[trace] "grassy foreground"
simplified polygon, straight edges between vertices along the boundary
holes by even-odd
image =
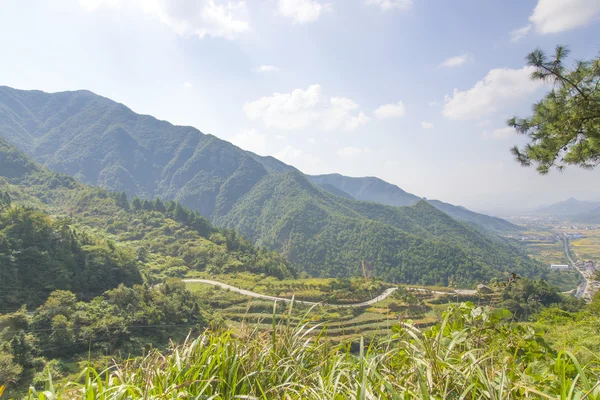
[[[346,344],[334,345],[326,339],[326,328],[315,338],[314,331],[320,327],[282,322],[272,325],[271,333],[252,330],[234,336],[229,332],[216,333],[209,331],[172,348],[168,354],[152,351],[144,357],[123,362],[100,372],[90,368],[83,371],[78,381],[64,385],[54,386],[50,376],[44,391],[30,390],[29,399],[176,399],[183,398],[206,399],[503,399],[529,398],[550,399],[600,399],[600,355],[580,348],[575,354],[551,348],[544,340],[543,333],[528,325],[511,323],[511,312],[464,303],[448,309],[440,323],[426,330],[419,330],[409,323],[394,327],[392,336],[365,346],[363,342],[355,353]]]

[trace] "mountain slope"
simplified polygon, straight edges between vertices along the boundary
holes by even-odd
[[[543,207],[538,208],[532,211],[531,214],[542,216],[569,217],[577,216],[579,214],[583,214],[594,211],[596,209],[600,208],[600,202],[582,201],[572,198],[567,199],[567,200]]]
[[[0,293],[0,309],[19,307],[22,303],[38,306],[51,291],[58,289],[75,291],[84,295],[97,295],[122,283],[130,285],[144,281],[153,284],[170,277],[183,277],[191,271],[207,271],[215,274],[246,271],[279,277],[293,277],[295,273],[285,259],[276,253],[259,249],[233,231],[217,228],[197,213],[184,208],[179,203],[145,200],[128,202],[124,193],[112,193],[80,183],[68,176],[51,171],[34,161],[0,137],[0,280],[5,287]]]
[[[308,176],[311,181],[320,185],[330,185],[322,187],[327,188],[331,186],[348,194],[357,200],[370,201],[393,206],[409,206],[414,204],[421,200],[421,198],[406,192],[398,187],[375,177],[369,177],[357,178],[349,177],[338,174],[329,174],[325,175]],[[459,220],[471,223],[475,225],[489,230],[502,232],[507,231],[516,231],[521,228],[509,222],[499,218],[473,212],[461,206],[456,206],[436,200],[428,200],[428,202],[438,209]]]
[[[410,207],[395,207],[340,198],[314,186],[299,171],[284,174],[273,174],[266,177],[237,203],[229,214],[214,220],[217,224],[234,228],[244,235],[257,238],[259,245],[281,249],[291,261],[313,275],[328,276],[344,276],[360,274],[360,263],[364,258],[373,264],[377,275],[391,281],[446,284],[453,281],[462,287],[510,271],[525,275],[539,275],[544,273],[537,263],[531,261],[516,247],[498,237],[487,236],[476,229],[453,219],[423,200]]]
[[[510,271],[532,276],[540,273],[536,265],[515,247],[498,238],[488,236],[451,218],[425,203],[419,202],[413,207],[394,207],[354,200],[333,195],[309,182],[305,175],[271,157],[261,157],[192,128],[175,126],[148,116],[135,114],[125,106],[86,91],[51,94],[34,91],[20,91],[4,87],[0,91],[0,134],[52,169],[72,175],[84,182],[146,198],[158,197],[179,202],[221,226],[232,227],[262,245],[281,250],[301,268],[314,274],[344,276],[359,274],[360,259],[366,258],[378,266],[377,273],[391,280],[425,283],[447,283],[450,279],[465,285]]]
[[[574,215],[569,217],[569,220],[580,223],[599,224],[600,222],[600,207],[588,211]]]
[[[417,203],[421,198],[406,192],[394,185],[388,183],[378,178],[372,177],[356,178],[348,177],[338,174],[321,175],[311,176],[309,178],[312,182],[323,185],[325,184],[330,185],[349,194],[354,198],[358,200],[375,202],[395,206],[408,206]]]
[[[174,126],[149,116],[138,115],[125,106],[87,91],[66,92],[50,94],[39,91],[23,91],[0,86],[0,134],[50,168],[73,176],[85,183],[96,184],[114,191],[124,191],[129,195],[174,199],[210,218],[226,214],[234,202],[267,174],[298,171],[294,168],[272,157],[263,157],[240,149],[211,135],[206,135],[191,127]],[[377,178],[351,178],[333,174],[309,177],[311,181],[337,195],[395,206],[413,205],[421,199]],[[499,219],[471,212],[463,208],[443,203],[431,203],[457,219],[474,223],[491,230],[513,230],[517,227]]]

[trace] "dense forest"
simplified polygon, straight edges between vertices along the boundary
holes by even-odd
[[[279,251],[301,270],[316,276],[360,276],[360,264],[364,259],[373,264],[377,275],[388,280],[430,284],[456,284],[464,287],[511,271],[526,276],[541,276],[545,272],[515,245],[487,231],[489,229],[510,230],[515,227],[504,221],[478,215],[462,208],[430,201],[431,208],[420,201],[409,207],[398,207],[363,201],[330,193],[335,182],[319,186],[310,182],[317,177],[309,177],[273,158],[261,157],[188,127],[177,127],[148,116],[137,115],[124,106],[86,91],[51,94],[35,91],[20,91],[4,87],[0,89],[1,117],[0,134],[50,168],[71,175],[84,182],[99,185],[132,199],[137,195],[134,210],[151,211],[148,203],[160,198],[163,202],[174,201],[221,227],[232,228],[263,248]],[[374,198],[362,198],[384,202],[401,192],[412,199],[417,198],[381,180],[375,185],[367,185]],[[357,181],[353,196],[364,192],[366,179]],[[68,213],[65,205],[55,202],[50,205]],[[445,212],[468,222],[469,226],[449,217]],[[36,195],[41,199],[49,195],[40,190]],[[112,215],[123,225],[122,216]],[[58,181],[65,178],[47,177]]]
[[[43,211],[71,219],[74,224],[89,228],[85,232],[92,236],[99,232],[101,241],[109,237],[121,244],[130,245],[142,272],[151,280],[177,276],[181,277],[194,270],[217,273],[242,271],[261,272],[283,278],[294,274],[290,261],[299,270],[315,276],[333,276],[342,277],[360,275],[360,262],[365,259],[374,265],[376,275],[393,282],[468,286],[513,272],[526,276],[542,276],[547,272],[509,242],[498,237],[487,235],[472,227],[457,221],[424,202],[408,207],[392,207],[340,198],[315,187],[297,172],[270,175],[233,207],[227,217],[215,218],[216,224],[230,228],[217,228],[197,211],[192,211],[178,202],[134,197],[130,200],[124,192],[113,193],[78,183],[73,179],[40,166],[7,142],[0,141],[1,168],[9,185],[4,189],[19,204],[34,206]],[[258,248],[246,238],[258,237]],[[279,248],[288,261],[276,253]],[[280,222],[274,226],[269,222],[276,219]]]
[[[0,257],[5,260],[0,271],[3,281],[12,283],[19,295],[15,297],[3,292],[0,300],[7,306],[24,303],[35,305],[44,300],[43,294],[37,295],[29,290],[43,290],[46,294],[55,289],[100,293],[121,283],[130,285],[144,281],[154,284],[170,277],[182,277],[193,270],[220,273],[242,271],[265,274],[281,278],[293,277],[296,273],[288,261],[275,252],[258,248],[233,230],[217,228],[197,213],[173,201],[128,199],[124,193],[111,193],[104,190],[80,184],[71,178],[48,170],[38,165],[12,146],[0,140],[0,170],[4,176],[0,180],[0,188],[4,205],[0,209]]]
[[[210,219],[226,216],[231,207],[267,175],[300,171],[272,157],[262,157],[234,146],[211,135],[206,135],[194,128],[175,126],[148,116],[136,114],[125,106],[87,91],[66,92],[50,94],[39,91],[23,91],[0,86],[0,135],[52,169],[69,174],[86,183],[98,185],[113,191],[124,191],[130,196],[136,195],[146,198],[160,197],[179,201]],[[306,178],[339,195],[394,206],[414,205],[420,198],[377,178],[351,178],[339,175],[306,176]],[[513,225],[500,219],[472,212],[463,208],[440,202],[431,203],[453,217],[487,229],[503,231],[518,229]]]
[[[271,248],[281,248],[291,261],[314,276],[351,276],[359,274],[361,260],[367,260],[373,264],[377,275],[389,281],[447,285],[451,283],[464,286],[502,276],[504,272],[515,272],[525,276],[541,276],[545,274],[544,268],[524,255],[519,247],[501,238],[482,234],[479,230],[455,220],[424,201],[409,207],[392,207],[343,199],[315,188],[301,175],[295,172],[267,176],[251,193],[243,198],[225,218],[217,218],[216,223],[233,227],[246,237],[260,237],[258,243]],[[280,222],[273,227],[267,222],[275,218]]]
[[[321,175],[309,176],[309,180],[317,184],[325,190],[342,197],[346,196],[358,200],[379,203],[394,206],[411,206],[424,199],[438,209],[458,220],[472,224],[477,227],[496,232],[515,232],[520,230],[521,228],[509,222],[499,218],[473,212],[463,207],[450,204],[437,200],[427,200],[406,192],[397,186],[374,177],[364,177],[360,178],[343,176],[338,174]]]

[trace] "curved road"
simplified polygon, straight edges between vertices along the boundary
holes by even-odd
[[[228,289],[234,292],[251,297],[268,300],[277,301],[291,302],[291,299],[284,298],[266,295],[235,287],[221,282],[204,279],[183,279],[183,282],[190,283],[201,283],[220,287],[224,289]],[[345,304],[328,304],[324,302],[315,302],[298,300],[294,300],[295,303],[309,305],[326,304],[335,307],[364,307],[372,305],[383,300],[399,288],[395,287],[386,289],[382,294],[370,300],[361,303]],[[407,288],[410,289],[420,291],[425,291],[437,294],[449,295],[456,294],[472,295],[477,294],[477,290],[455,290],[452,292],[448,292],[434,291],[422,288]]]
[[[190,283],[202,283],[219,287],[248,296],[261,299],[276,301],[290,302],[293,300],[289,299],[261,294],[216,281],[203,279],[183,279],[183,282]],[[370,300],[360,303],[333,305],[335,304],[328,304],[326,305],[337,307],[365,307],[376,303],[385,299],[397,289],[396,287],[386,289],[382,294]],[[293,299],[295,303],[308,305],[327,304],[323,302],[314,302],[298,300]]]
[[[564,251],[570,265],[581,274],[582,278],[582,282],[577,288],[575,297],[580,298],[586,298],[589,296],[587,293],[589,283],[584,273],[578,269],[576,263],[572,259],[568,248],[569,242],[568,238],[566,234],[564,234],[563,237]]]

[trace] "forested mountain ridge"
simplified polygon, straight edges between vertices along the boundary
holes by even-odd
[[[151,117],[136,114],[123,105],[85,91],[48,94],[37,91],[21,91],[3,87],[0,91],[0,134],[54,170],[72,175],[84,182],[146,198],[156,197],[179,202],[221,226],[234,228],[260,245],[281,250],[301,269],[316,275],[348,276],[360,273],[360,260],[367,259],[376,265],[376,274],[394,281],[443,284],[453,281],[466,286],[509,271],[538,276],[542,271],[515,246],[466,226],[432,207],[425,207],[420,203],[408,208],[393,207],[335,196],[309,182],[305,175],[271,157],[260,157],[191,127],[178,127]]]
[[[324,175],[320,175],[308,176],[311,181],[320,185],[327,189],[330,186],[345,193],[357,200],[369,201],[394,206],[409,206],[415,204],[422,199],[415,195],[409,193],[394,185],[375,177],[362,177],[358,178],[345,176],[338,174],[328,174]],[[463,207],[442,202],[438,200],[427,200],[430,204],[454,218],[493,231],[505,232],[506,231],[516,231],[521,228],[502,219],[486,215],[473,212]]]
[[[0,134],[50,168],[71,175],[84,182],[133,195],[177,200],[210,219],[226,214],[234,202],[267,174],[298,170],[272,157],[264,157],[242,150],[227,142],[203,133],[192,127],[175,126],[148,116],[136,114],[123,105],[88,91],[63,92],[50,94],[39,91],[23,91],[0,86]],[[396,206],[414,205],[420,198],[377,178],[353,178],[332,174],[308,177],[311,181],[336,195]],[[433,205],[455,218],[494,230],[513,230],[517,227],[503,220],[471,212],[463,208],[435,201]]]
[[[390,281],[404,282],[470,285],[513,270],[531,276],[543,274],[544,269],[524,255],[519,248],[498,237],[488,236],[476,229],[453,219],[424,201],[409,207],[395,207],[340,198],[314,186],[300,172],[268,175],[235,205],[227,216],[214,220],[217,224],[234,228],[243,235],[257,238],[259,245],[281,249],[293,263],[313,275],[322,276],[344,276],[360,274],[360,260],[367,259],[374,265],[377,275]]]
[[[308,177],[312,182],[323,185],[330,185],[338,189],[347,193],[355,199],[363,201],[370,201],[395,206],[409,206],[414,204],[421,200],[421,198],[406,192],[395,185],[390,184],[378,178],[372,177],[365,177],[359,178],[349,177],[338,174],[325,174],[323,175],[315,175]]]
[[[183,277],[194,271],[208,271],[216,274],[247,271],[285,278],[294,276],[295,272],[286,260],[277,253],[258,248],[232,230],[217,228],[199,214],[171,201],[133,199],[129,201],[124,193],[111,193],[103,189],[81,184],[69,176],[51,171],[35,162],[4,140],[0,138],[0,280],[8,288],[0,294],[0,308],[17,307],[22,304],[37,305],[53,290],[70,290],[97,295],[122,283],[129,285],[145,282],[152,284],[171,277]]]

